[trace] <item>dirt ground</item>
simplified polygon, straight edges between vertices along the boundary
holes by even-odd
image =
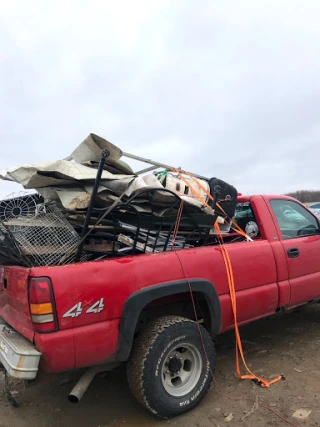
[[[241,381],[235,376],[234,349],[234,332],[221,335],[216,342],[218,361],[215,378],[220,391],[213,385],[206,399],[194,410],[180,417],[168,421],[157,420],[142,409],[132,398],[126,382],[125,369],[122,367],[108,373],[98,375],[81,402],[77,405],[70,404],[67,400],[67,396],[74,384],[77,373],[46,377],[42,380],[30,384],[23,394],[21,407],[14,409],[8,403],[4,394],[4,380],[0,373],[0,427],[48,427],[55,426],[102,427],[112,426],[153,427],[163,426],[178,427],[220,427],[224,426],[273,427],[289,425],[255,402],[257,399],[298,426],[320,426],[320,304],[302,308],[298,311],[266,319],[241,328],[242,337],[248,364],[255,373],[268,379],[283,373],[286,379],[267,389],[262,389],[251,381]],[[298,410],[304,410],[306,415],[310,413],[305,420],[294,419],[293,414]],[[250,400],[234,400],[244,398]]]

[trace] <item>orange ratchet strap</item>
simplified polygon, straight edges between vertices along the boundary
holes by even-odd
[[[184,202],[185,201],[181,200],[177,215],[177,219],[175,225],[173,233],[172,244],[172,246],[174,246],[176,238],[178,233],[179,227],[180,222],[183,210]]]
[[[195,196],[205,207],[209,207],[209,205],[207,203],[200,195],[190,184],[191,183],[186,180],[178,169],[174,168],[174,170],[179,176],[184,183],[189,187],[191,191]],[[195,182],[197,183],[196,180]]]
[[[227,273],[228,281],[233,313],[234,319],[235,330],[236,338],[236,368],[238,376],[242,379],[249,379],[254,381],[262,387],[267,388],[284,378],[281,376],[278,377],[269,382],[262,378],[255,375],[249,368],[246,363],[245,359],[240,335],[237,318],[237,311],[236,296],[233,273],[232,268],[231,261],[227,250],[224,243],[220,228],[216,221],[215,227],[219,240],[221,251],[224,261],[226,268]],[[244,366],[249,375],[241,375],[239,356],[240,352],[241,359]]]
[[[237,318],[237,310],[236,295],[233,272],[230,257],[224,242],[223,237],[218,222],[215,222],[214,226],[217,234],[222,255],[226,269],[232,308],[234,320],[236,339],[236,368],[238,376],[243,380],[248,379],[253,380],[262,387],[267,388],[284,378],[282,375],[268,382],[264,379],[255,375],[249,368],[245,360],[238,323]],[[193,187],[186,180],[178,169],[174,169],[175,171],[184,182],[191,190],[194,195],[200,200],[203,205],[208,207],[207,203]],[[209,198],[209,199],[213,200],[212,196],[203,185],[187,172],[183,170],[183,173],[190,177],[195,184],[202,189]],[[235,227],[233,229],[243,236],[248,238],[247,234],[230,218]],[[239,355],[240,353],[241,360],[248,374],[246,375],[241,375]],[[226,214],[220,205],[217,203],[218,208],[225,214]]]
[[[239,226],[232,218],[229,218],[231,222],[233,225],[232,229],[240,235],[246,238],[247,240],[252,241],[252,240]],[[190,177],[206,194],[210,200],[213,200],[213,196],[209,193],[205,187],[190,174],[186,171],[183,171],[183,173]],[[228,216],[219,203],[216,203],[217,207],[227,216]],[[180,177],[180,174],[178,170],[179,175]]]

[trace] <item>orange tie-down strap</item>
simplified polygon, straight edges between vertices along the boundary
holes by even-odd
[[[217,203],[217,207],[226,215],[231,222],[233,226],[232,229],[240,235],[246,238],[247,240],[252,241],[252,240],[239,226],[233,219],[228,217],[228,216],[219,203]],[[203,205],[207,207],[209,206],[207,203],[200,195],[185,179],[181,173],[178,169],[175,169],[175,171],[184,182],[189,187],[192,192],[200,201]],[[213,200],[213,197],[202,184],[186,171],[182,171],[185,175],[189,176],[189,177],[197,186],[203,190],[210,200]]]
[[[215,228],[218,236],[222,254],[226,268],[230,294],[234,320],[236,339],[236,368],[238,376],[242,379],[249,379],[254,381],[258,383],[262,387],[266,388],[279,381],[284,378],[282,375],[268,382],[264,379],[255,375],[249,368],[245,360],[241,339],[238,325],[237,316],[237,311],[236,296],[233,273],[232,268],[231,261],[227,250],[223,241],[223,238],[218,223],[215,223]],[[242,362],[246,370],[249,375],[241,375],[239,356],[240,353]]]
[[[223,237],[217,221],[214,225],[218,237],[221,250],[226,269],[230,295],[234,320],[236,339],[236,368],[239,378],[244,379],[242,380],[249,379],[254,381],[262,387],[267,388],[284,378],[282,375],[268,382],[264,379],[255,375],[249,368],[245,360],[238,323],[237,318],[237,309],[236,296],[233,272],[230,257],[224,242]],[[190,189],[195,196],[203,205],[208,207],[207,203],[193,187],[186,180],[178,169],[174,170]],[[183,173],[190,177],[195,184],[202,189],[209,198],[209,199],[213,200],[212,196],[203,185],[187,172],[183,170]],[[230,218],[229,218],[235,226],[234,230],[246,238],[248,237],[244,231]],[[241,375],[239,353],[243,364],[248,374],[246,375]],[[216,204],[222,212],[225,213],[219,204]]]

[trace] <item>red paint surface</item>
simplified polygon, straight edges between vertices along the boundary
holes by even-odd
[[[124,305],[129,296],[140,289],[153,286],[162,283],[185,279],[176,253],[149,254],[57,267],[41,267],[29,269],[9,267],[0,270],[0,315],[11,325],[30,340],[34,340],[37,348],[43,355],[41,362],[43,369],[49,372],[57,372],[104,362],[115,355],[118,342],[120,320]],[[246,197],[240,196],[239,202],[250,201],[262,236],[253,242],[229,243],[227,247],[232,264],[237,295],[237,307],[239,323],[246,323],[273,313],[279,308],[303,303],[320,295],[320,236],[306,237],[283,241],[275,218],[270,207],[269,202],[272,196],[258,196]],[[233,317],[229,294],[226,270],[219,246],[209,246],[178,251],[179,256],[189,279],[202,278],[210,281],[214,284],[219,295],[222,309],[223,331],[233,327]],[[51,278],[56,306],[59,332],[46,334],[34,334],[30,320],[27,285],[29,277],[47,277]],[[84,312],[78,317],[62,317],[66,312],[81,301]],[[84,313],[87,309],[102,298],[104,299],[104,310],[99,313]],[[301,257],[289,260],[286,253],[288,246],[300,248]],[[7,277],[7,289],[4,289],[4,277]]]

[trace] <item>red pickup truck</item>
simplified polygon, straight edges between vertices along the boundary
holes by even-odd
[[[234,327],[234,322],[225,266],[219,244],[154,254],[144,254],[56,267],[0,267],[0,362],[9,375],[24,380],[34,379],[40,369],[50,374],[90,366],[69,397],[72,402],[79,400],[97,371],[127,361],[128,381],[134,395],[150,412],[164,418],[180,414],[196,406],[206,394],[212,380],[209,363],[214,370],[216,358],[212,337]],[[320,299],[320,221],[304,206],[292,198],[280,196],[240,196],[237,202],[235,221],[253,238],[251,243],[231,234],[225,238],[233,269],[237,300],[238,324],[244,324],[302,304]],[[194,297],[197,317],[190,299],[190,286]],[[199,333],[196,316],[201,324],[202,340]]]

